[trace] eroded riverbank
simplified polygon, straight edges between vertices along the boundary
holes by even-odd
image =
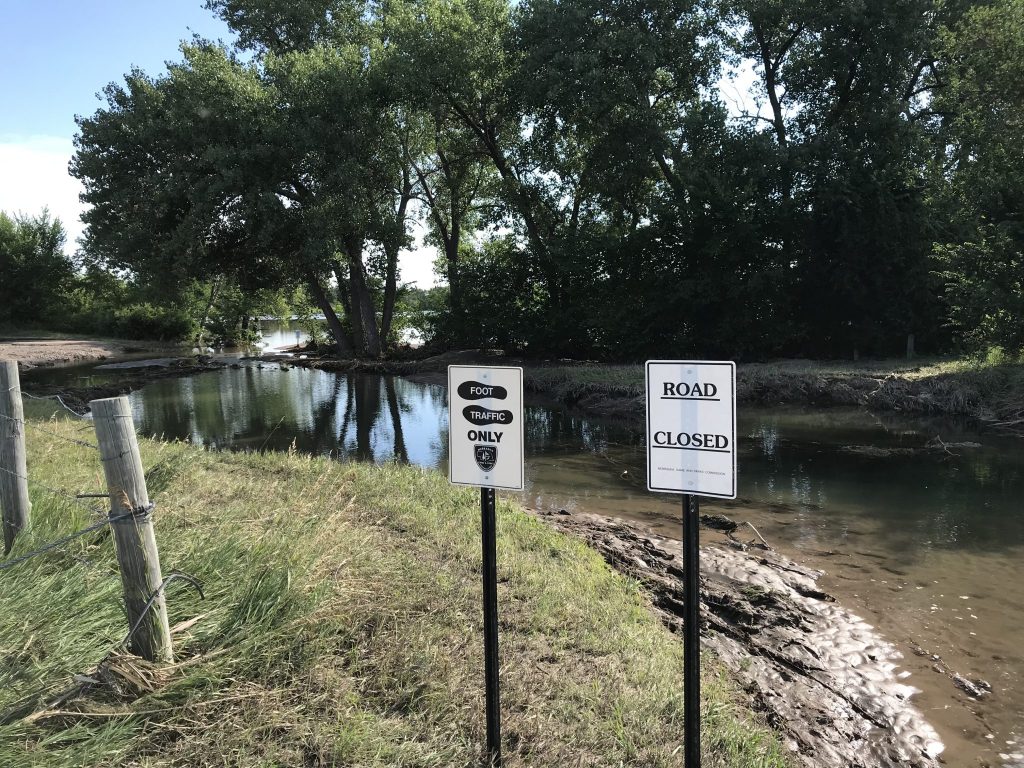
[[[903,655],[862,619],[842,607],[816,584],[820,574],[767,549],[739,553],[723,544],[702,547],[701,564],[702,641],[731,668],[755,704],[783,736],[784,742],[801,764],[810,768],[829,766],[856,768],[934,768],[943,747],[938,734],[909,700],[916,690],[900,681],[898,665]],[[543,511],[534,513],[556,528],[584,539],[617,570],[639,581],[650,595],[657,614],[670,629],[681,635],[684,598],[679,541],[666,540],[634,523],[582,513]]]

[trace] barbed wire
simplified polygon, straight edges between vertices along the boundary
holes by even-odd
[[[0,471],[17,478],[26,481],[28,484],[71,502],[93,513],[100,513],[104,510],[94,508],[82,503],[77,495],[65,490],[53,488],[1,466]]]
[[[175,580],[184,580],[198,592],[201,600],[205,600],[205,595],[200,581],[186,572],[175,569],[165,578],[152,594],[124,639],[114,650],[120,650],[126,648],[160,595],[168,584]]]
[[[99,450],[99,446],[89,442],[75,438],[71,438],[43,428],[39,426],[34,422],[9,416],[5,414],[0,414],[0,417],[16,423],[20,423],[25,427],[57,439],[83,447]]]
[[[54,399],[66,410],[78,418],[85,418],[87,414],[80,413],[73,409],[64,402],[60,395],[51,395],[39,396],[30,394],[22,391],[21,396],[36,400],[41,400]],[[9,388],[9,392],[15,389],[19,389],[18,387]]]
[[[78,538],[111,524],[120,522],[124,520],[148,516],[156,505],[151,503],[145,507],[134,509],[129,512],[110,517],[53,541],[31,552],[0,564],[0,572],[38,556],[63,546]]]

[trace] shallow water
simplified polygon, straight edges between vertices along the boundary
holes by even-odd
[[[825,586],[904,650],[909,683],[923,691],[916,702],[943,736],[949,765],[1018,765],[1024,743],[1024,442],[985,434],[947,420],[922,420],[849,409],[815,410],[742,408],[739,412],[740,500],[703,505],[754,525],[762,536],[782,551],[826,571]],[[184,439],[213,448],[237,450],[295,450],[347,460],[400,461],[447,470],[447,397],[445,388],[394,377],[336,374],[269,364],[250,363],[193,377],[157,381],[129,396],[137,425],[142,434]],[[679,535],[679,498],[645,491],[642,423],[611,422],[544,405],[531,405],[526,414],[527,488],[521,496],[529,504],[640,519],[665,535]],[[993,685],[993,694],[979,703],[966,698],[946,676],[933,670],[933,659],[913,655],[915,645],[970,679],[983,678]],[[937,435],[946,443],[979,442],[981,447],[922,450]],[[882,457],[864,454],[863,447],[915,451]],[[64,375],[89,376],[88,371],[71,369]],[[739,531],[743,539],[755,538],[750,529]]]

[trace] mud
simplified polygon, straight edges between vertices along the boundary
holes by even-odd
[[[753,704],[775,728],[800,765],[817,768],[935,768],[944,745],[910,700],[916,690],[902,681],[909,673],[899,671],[900,652],[861,618],[843,608],[817,586],[818,573],[764,548],[739,552],[740,543],[725,537],[719,544],[701,547],[702,645],[718,655],[744,687]],[[634,523],[587,514],[533,511],[537,516],[563,531],[584,539],[618,570],[639,581],[650,594],[655,611],[670,630],[681,634],[684,596],[679,542],[664,539]],[[702,522],[731,536],[734,532],[724,516],[713,516]]]
[[[25,392],[36,397],[58,396],[68,409],[82,413],[89,411],[89,401],[127,394],[157,380],[190,376],[226,367],[229,362],[200,356],[188,358],[165,358],[137,361],[127,364],[108,366],[121,372],[116,382],[93,386],[73,387],[39,384],[26,377],[21,386]]]

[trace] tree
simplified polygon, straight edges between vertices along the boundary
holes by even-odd
[[[75,269],[73,262],[64,252],[66,234],[62,224],[44,209],[39,215],[10,215],[0,211],[0,322],[19,324],[46,321],[61,317],[67,313],[66,298],[74,283]]]
[[[944,116],[939,136],[941,150],[937,154],[935,203],[945,224],[936,247],[939,275],[943,279],[950,319],[967,348],[998,346],[1020,351],[1024,345],[1024,129],[1024,0],[1002,0],[970,9],[941,30],[944,88],[937,93],[933,109]]]
[[[398,121],[360,46],[315,44],[277,53],[266,50],[247,64],[218,45],[198,43],[182,47],[184,60],[156,79],[136,70],[126,78],[126,86],[107,87],[107,108],[79,121],[78,149],[71,171],[86,183],[85,201],[93,205],[87,216],[87,247],[111,264],[175,280],[223,275],[247,289],[305,284],[326,318],[340,351],[380,356],[382,335],[366,257],[368,243],[378,243],[388,256],[382,269],[386,326],[390,321],[397,281],[397,251],[405,243],[405,209],[412,190],[403,173]],[[351,337],[327,298],[332,276],[342,289]]]
[[[775,151],[765,157],[779,168],[778,241],[791,268],[796,311],[807,320],[799,341],[800,352],[829,355],[901,350],[906,333],[926,334],[937,326],[938,310],[928,259],[931,226],[925,200],[929,143],[920,108],[937,82],[932,36],[936,5],[932,0],[870,0],[858,3],[832,3],[819,0],[741,0],[734,5],[733,23],[740,29],[738,52],[752,62],[771,111],[751,116],[774,139]]]
[[[410,151],[409,162],[416,175],[418,196],[426,208],[431,241],[438,247],[442,256],[441,269],[448,283],[448,308],[451,320],[448,336],[449,343],[457,344],[468,339],[470,330],[465,313],[465,300],[462,276],[462,257],[466,235],[499,209],[494,200],[498,192],[496,176],[475,138],[449,115],[442,113],[424,118],[420,133],[421,145],[416,152]]]

